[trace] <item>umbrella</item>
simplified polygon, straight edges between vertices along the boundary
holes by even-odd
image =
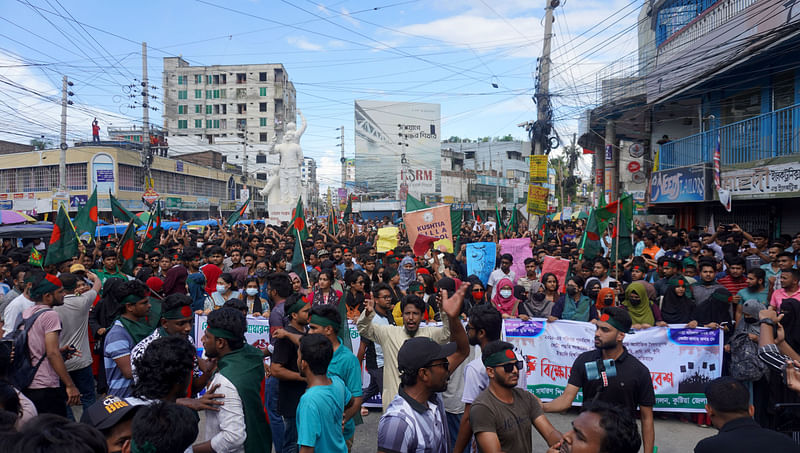
[[[563,210],[558,212],[556,212],[551,218],[552,220],[557,221],[561,221],[563,216],[562,215]]]
[[[149,221],[150,217],[150,213],[146,211],[138,213],[135,215],[140,218],[143,222],[147,223]]]
[[[43,223],[39,224],[20,224],[16,225],[0,226],[0,238],[49,238],[52,234],[53,225],[50,223],[48,224]]]
[[[7,225],[12,224],[16,224],[28,222],[34,222],[37,220],[30,216],[18,211],[10,210],[0,210],[0,224]]]

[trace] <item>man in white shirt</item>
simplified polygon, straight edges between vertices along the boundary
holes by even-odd
[[[43,274],[40,272],[32,271],[25,273],[25,290],[8,304],[5,308],[3,315],[4,325],[3,324],[4,334],[5,335],[9,334],[14,329],[18,316],[25,310],[36,305],[30,298],[30,291],[32,284],[32,282]]]
[[[600,281],[602,288],[609,288],[612,281],[616,286],[617,280],[609,276],[608,273],[610,266],[610,264],[608,260],[604,258],[599,258],[594,261],[593,270],[593,276]]]
[[[513,262],[513,257],[509,254],[503,254],[500,258],[500,267],[491,272],[487,284],[487,289],[491,294],[491,298],[493,298],[497,290],[496,286],[502,279],[506,278],[510,280],[514,283],[516,282],[516,277],[514,271],[510,269]]]

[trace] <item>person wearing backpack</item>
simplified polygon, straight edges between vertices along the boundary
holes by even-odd
[[[764,309],[764,304],[757,299],[750,299],[741,304],[742,310],[742,320],[736,324],[734,332],[726,348],[730,350],[731,356],[730,375],[741,382],[748,388],[754,408],[753,418],[763,426],[767,426],[769,405],[769,384],[766,378],[767,365],[758,357],[758,344],[760,333],[759,312]]]
[[[59,315],[52,308],[63,304],[64,292],[62,282],[55,275],[44,274],[31,286],[30,295],[35,305],[22,311],[22,321],[17,330],[21,329],[26,343],[23,350],[19,348],[19,342],[15,342],[15,350],[21,353],[18,358],[16,351],[12,366],[15,383],[34,404],[39,414],[49,413],[67,417],[67,405],[76,405],[80,403],[80,392],[67,371],[62,353],[59,347],[59,336],[62,328]],[[28,383],[23,376],[31,372],[33,376]],[[60,387],[63,381],[65,388]]]

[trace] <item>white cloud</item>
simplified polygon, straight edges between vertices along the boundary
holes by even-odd
[[[351,16],[349,10],[343,7],[341,9],[341,14],[342,18],[353,26],[356,27],[360,27],[360,22]]]
[[[305,37],[291,37],[291,36],[287,38],[287,42],[292,45],[303,50],[314,51],[320,51],[325,50],[323,46],[309,42]]]

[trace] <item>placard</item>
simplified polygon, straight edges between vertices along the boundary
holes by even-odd
[[[525,259],[532,257],[531,239],[526,237],[527,238],[507,239],[499,240],[500,246],[500,254],[511,254],[513,258],[511,269],[514,273],[516,279],[526,276],[525,264],[524,263]],[[516,284],[516,280],[512,283]]]
[[[547,212],[547,208],[549,195],[549,190],[544,187],[531,184],[529,187],[527,202],[527,210],[530,215],[543,215]]]
[[[492,242],[479,242],[477,243],[471,243],[467,244],[466,252],[467,256],[467,275],[477,275],[485,286],[492,271],[494,270],[496,262],[496,243]]]
[[[529,184],[543,184],[547,183],[547,170],[548,164],[546,155],[530,155],[529,182]]]

